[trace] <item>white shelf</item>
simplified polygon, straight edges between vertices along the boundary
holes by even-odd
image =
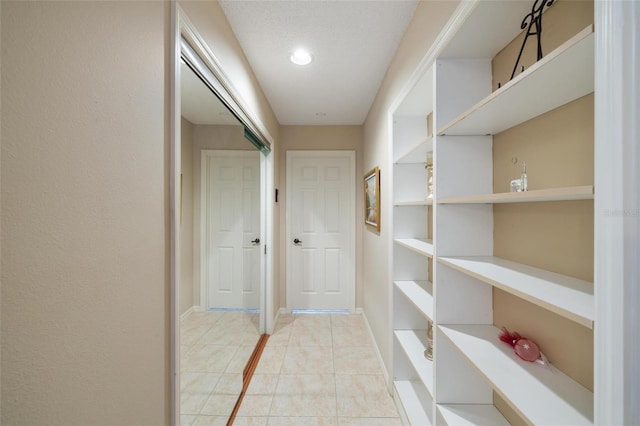
[[[413,368],[429,393],[433,394],[433,362],[424,358],[424,352],[427,347],[426,330],[396,330],[394,333],[403,350],[409,359]]]
[[[432,399],[423,384],[412,381],[400,381],[394,381],[395,392],[398,398],[410,424],[413,425],[431,425],[431,421]]]
[[[425,281],[395,281],[394,283],[396,286],[404,295],[421,313],[424,317],[430,320],[433,320],[433,290],[432,283]]]
[[[431,258],[433,255],[433,246],[431,240],[421,239],[411,239],[403,238],[401,239],[394,239],[395,243],[414,251],[424,256]]]
[[[498,426],[509,426],[510,424],[496,408],[495,406],[486,404],[437,404],[438,411],[444,420],[448,425],[475,425]]]
[[[594,91],[594,41],[593,26],[591,25],[566,42],[529,68],[439,130],[437,135],[484,135],[495,134],[531,119],[588,94]]]
[[[590,185],[588,186],[578,186],[535,190],[523,192],[516,192],[476,195],[472,196],[456,197],[441,199],[436,202],[439,204],[487,204],[512,203],[559,201],[582,200],[594,199],[594,187]]]
[[[593,283],[494,257],[439,257],[438,261],[470,276],[508,292],[589,328],[593,328],[594,314],[594,306]]]
[[[500,395],[530,424],[563,424],[570,425],[593,424],[593,393],[588,390],[555,368],[520,360],[509,345],[499,340],[499,328],[486,325],[452,325],[437,327],[483,376]]]
[[[395,202],[394,205],[398,207],[422,206],[429,206],[433,204],[433,200],[434,199],[430,198],[428,199],[411,201],[407,201]]]
[[[433,151],[433,138],[429,137],[424,139],[404,153],[398,157],[395,161],[396,164],[413,164],[426,163],[427,153]]]

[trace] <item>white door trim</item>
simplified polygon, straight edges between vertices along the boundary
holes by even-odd
[[[352,231],[349,250],[350,255],[353,260],[350,275],[350,287],[348,290],[348,303],[350,312],[355,312],[356,272],[356,255],[355,251],[356,241],[356,170],[355,151],[351,150],[321,151],[297,151],[291,150],[286,152],[286,183],[287,193],[289,194],[292,187],[292,169],[291,164],[294,158],[321,158],[341,156],[349,160],[352,172],[350,178],[350,208],[352,213],[350,219],[350,228]],[[291,244],[289,244],[293,237],[291,232],[290,223],[292,203],[291,198],[287,195],[286,198],[286,239],[283,243],[287,245],[286,254],[286,304],[288,312],[292,309],[290,296],[292,291],[291,266],[289,261],[291,258]]]

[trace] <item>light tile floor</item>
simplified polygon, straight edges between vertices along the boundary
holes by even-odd
[[[259,318],[258,314],[239,312],[206,311],[208,312],[194,312],[181,322],[181,421],[182,425],[201,424],[218,424],[225,425],[234,407],[242,388],[242,372],[259,338],[258,327]]]
[[[280,315],[273,334],[269,339],[235,421],[234,425],[293,425],[388,426],[401,425],[398,413],[388,390],[373,346],[361,315],[323,314],[300,314],[296,315]],[[212,401],[206,401],[197,414],[182,416],[183,425],[226,425],[226,417],[219,415]]]

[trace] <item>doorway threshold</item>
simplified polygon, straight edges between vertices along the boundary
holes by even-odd
[[[259,309],[237,308],[207,308],[207,311],[212,312],[241,312],[248,313],[257,314],[261,311]]]
[[[303,314],[301,315],[308,314],[342,314],[347,315],[351,312],[347,309],[328,310],[316,309],[292,309],[290,313],[294,315]]]

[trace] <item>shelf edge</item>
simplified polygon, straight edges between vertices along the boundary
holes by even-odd
[[[569,201],[594,199],[594,185],[584,185],[582,186],[562,187],[528,191],[524,192],[512,192],[455,197],[450,197],[437,200],[436,204],[488,204],[511,203],[541,202],[558,201]]]

